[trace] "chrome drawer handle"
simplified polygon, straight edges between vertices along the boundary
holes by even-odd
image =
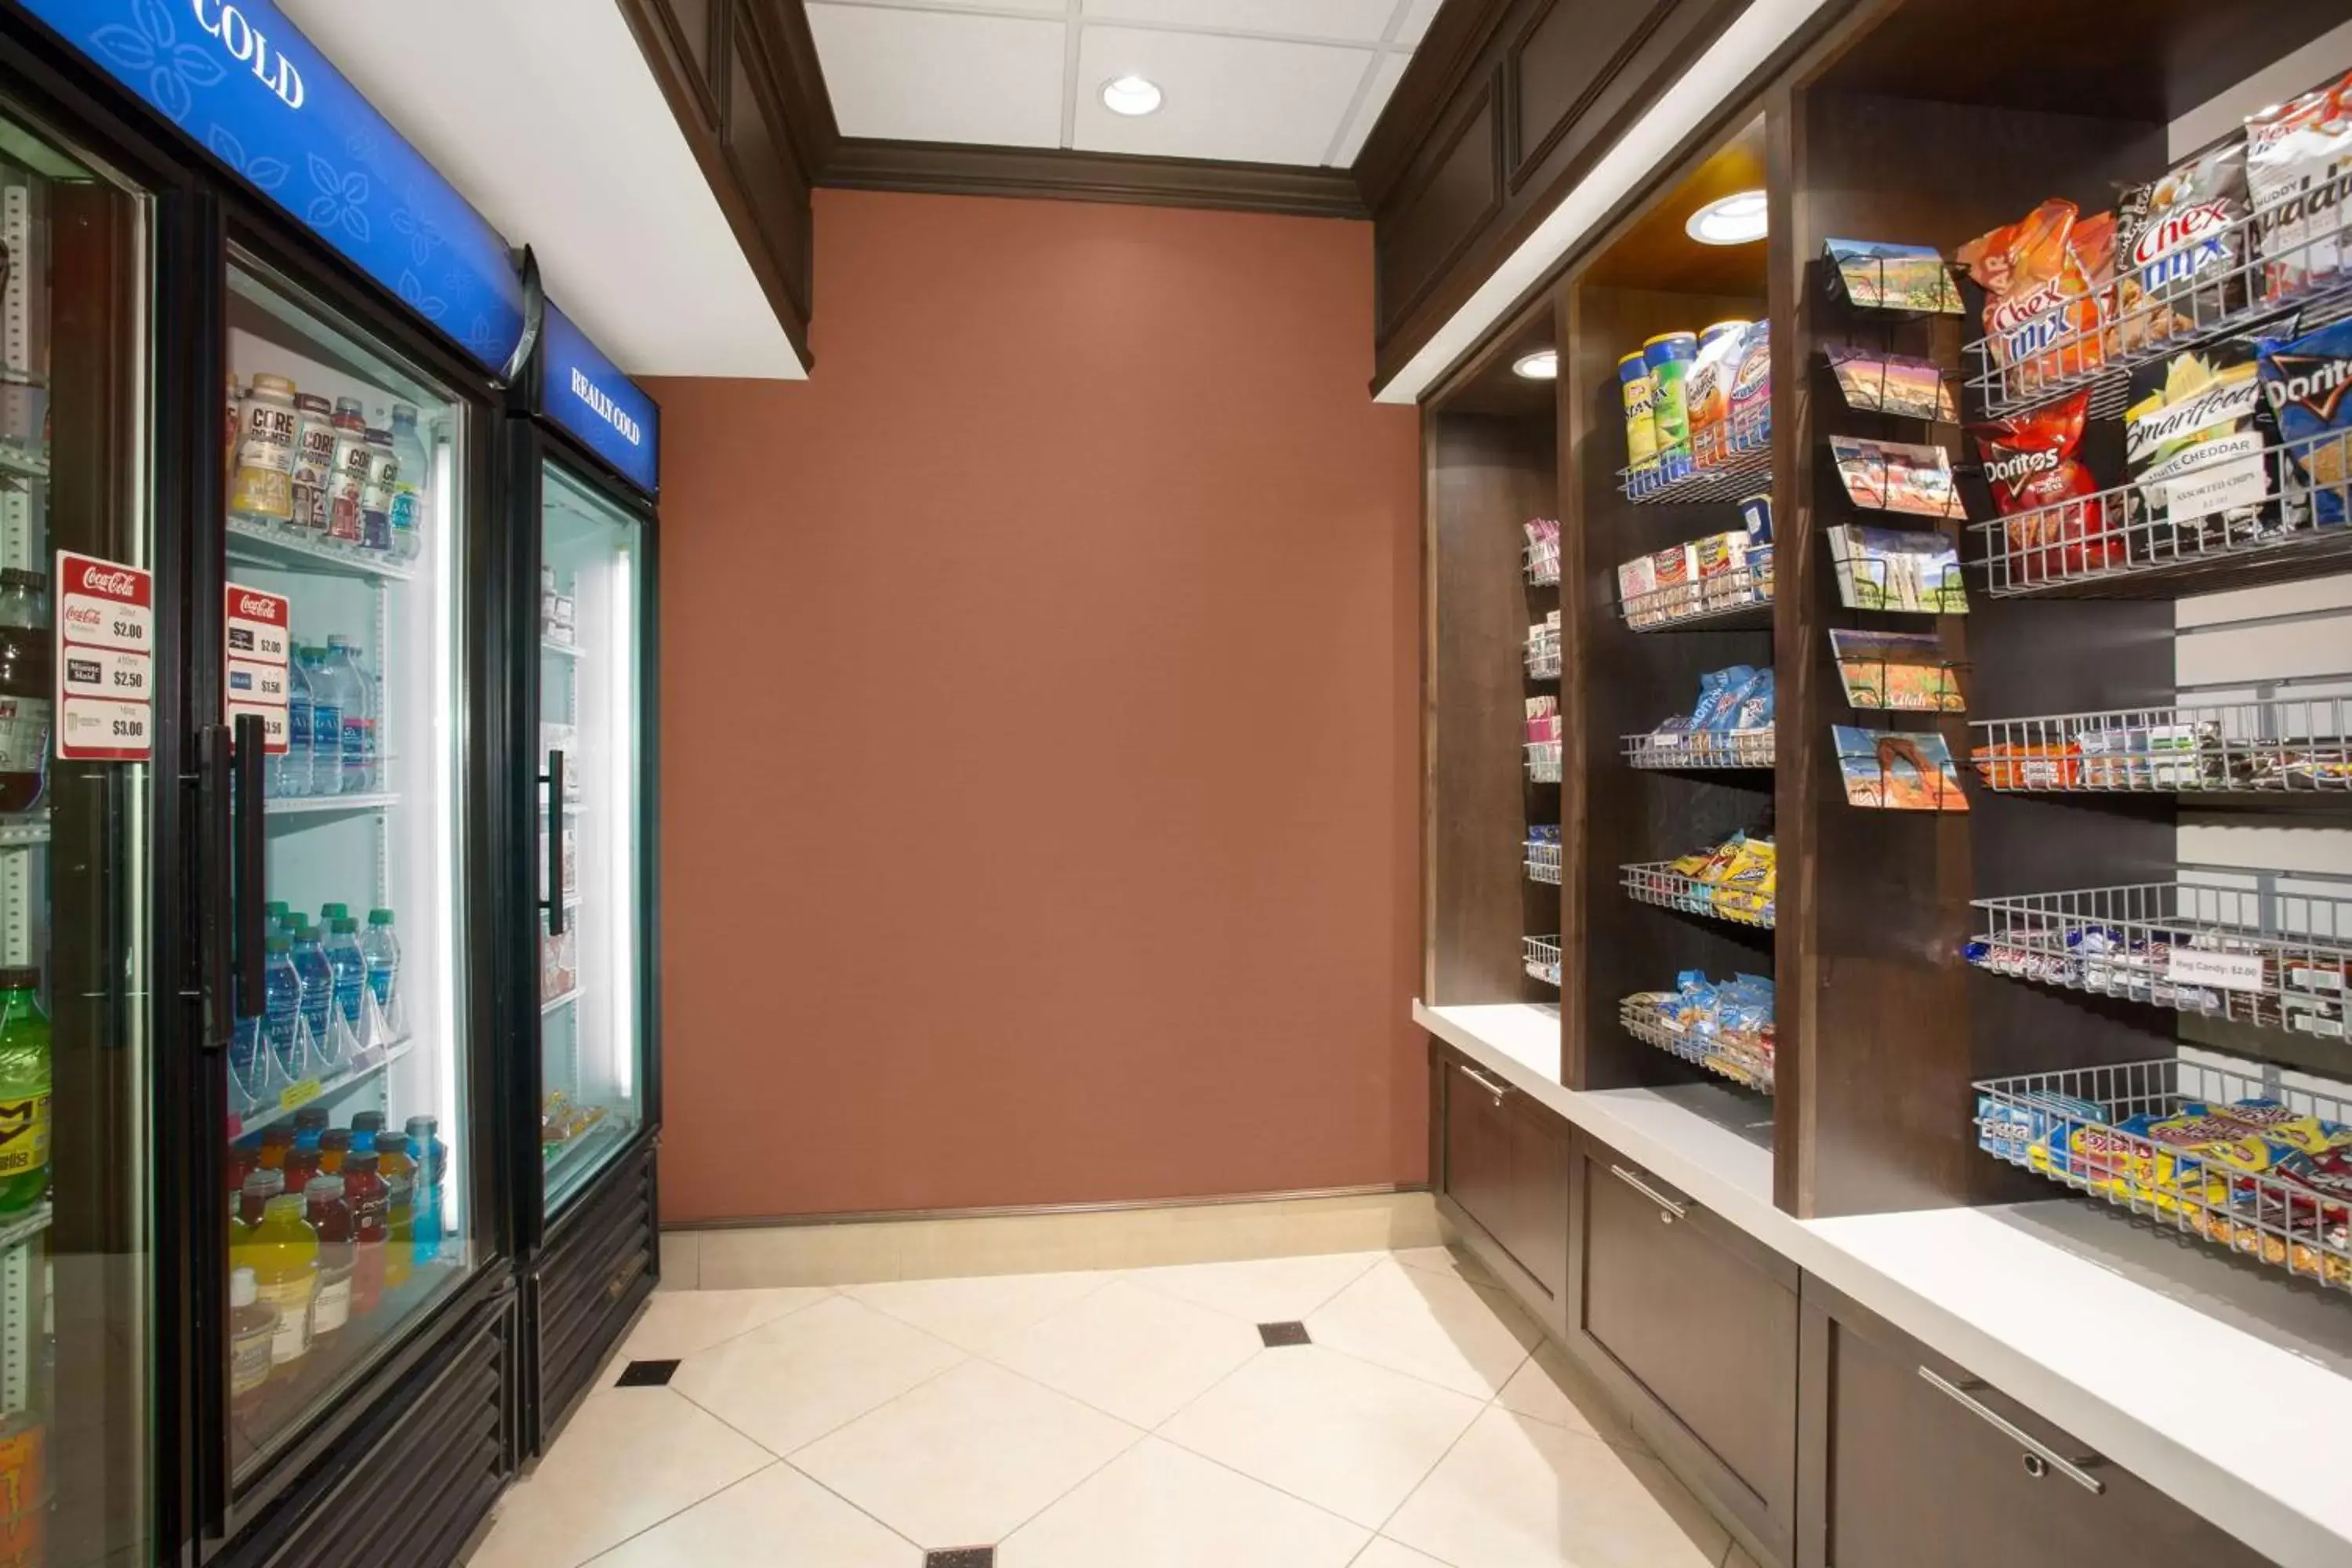
[[[2085,1468],[2104,1462],[2094,1455],[2069,1460],[1973,1397],[1969,1390],[1988,1386],[1980,1383],[1956,1384],[1924,1364],[1917,1369],[1921,1378],[2026,1450],[2024,1467],[2028,1474],[2037,1479],[2053,1468],[2094,1495],[2105,1495],[2104,1481],[2087,1473]]]
[[[1684,1205],[1665,1197],[1641,1179],[1620,1165],[1612,1163],[1609,1168],[1613,1175],[1658,1206],[1663,1223],[1670,1224],[1678,1219],[1686,1219],[1689,1212]]]
[[[1498,1082],[1466,1063],[1457,1063],[1458,1069],[1488,1092],[1498,1106],[1506,1096],[1515,1091],[1511,1086]]]

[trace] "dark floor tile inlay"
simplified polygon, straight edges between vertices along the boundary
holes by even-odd
[[[929,1551],[925,1558],[925,1568],[994,1568],[993,1546],[978,1546]]]
[[[615,1387],[649,1386],[667,1386],[681,1363],[677,1360],[652,1360],[648,1361],[632,1361],[616,1380]]]
[[[1264,1345],[1273,1347],[1304,1345],[1311,1342],[1306,1326],[1301,1321],[1280,1321],[1258,1324],[1258,1328]]]

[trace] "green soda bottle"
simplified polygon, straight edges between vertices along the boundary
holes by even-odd
[[[0,969],[0,1214],[20,1213],[36,1205],[49,1189],[51,1026],[38,1001],[38,968]]]

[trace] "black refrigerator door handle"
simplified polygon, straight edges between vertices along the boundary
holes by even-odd
[[[233,816],[234,893],[234,961],[236,1017],[259,1017],[264,1008],[265,889],[264,838],[266,733],[262,717],[248,713],[236,717],[234,731],[234,797]]]
[[[549,755],[549,771],[542,778],[548,788],[548,823],[545,877],[548,896],[541,903],[547,915],[549,935],[562,935],[565,929],[565,894],[563,872],[565,756],[562,750],[551,750]]]
[[[213,1054],[226,1050],[235,1028],[232,986],[232,928],[236,890],[231,849],[232,764],[230,731],[226,726],[208,724],[196,731],[196,795],[195,830],[199,927],[197,951],[203,1013],[202,1047]]]

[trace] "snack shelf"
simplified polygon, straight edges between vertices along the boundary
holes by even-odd
[[[1540,680],[1559,679],[1562,671],[1560,627],[1540,626],[1531,629],[1524,646],[1523,659],[1528,679]]]
[[[1993,336],[1972,340],[1963,351],[1966,379],[1985,418],[2032,411],[2088,388],[2092,417],[2121,414],[2128,398],[2128,373],[2133,367],[2262,325],[2291,310],[2299,314],[2298,332],[2308,332],[2352,313],[2352,271],[2341,270],[2333,257],[2352,225],[2352,209],[2341,204],[2314,211],[2298,220],[2311,230],[2293,244],[2258,241],[2257,229],[2275,209],[2263,209],[2199,237],[2200,250],[2220,249],[2231,264],[2205,265],[2144,294],[2136,273],[2104,286],[2088,300],[2074,299],[2011,327],[2006,336],[2037,343],[2019,363],[2003,364]],[[2282,286],[2313,271],[2322,276],[2301,289]],[[2070,310],[2087,318],[2069,323]],[[2137,297],[2125,297],[2126,282]]]
[[[1972,900],[1983,918],[1964,953],[1970,963],[2010,977],[2260,1026],[2343,1038],[2347,975],[2352,973],[2352,899],[2278,890],[2278,882],[2352,882],[2313,872],[2282,873],[2234,868],[2183,868],[2184,871],[2242,882],[2242,887],[2179,880]]]
[[[1752,910],[1718,907],[1716,895],[1726,890],[1721,885],[1673,871],[1672,862],[1628,863],[1620,867],[1622,887],[1630,897],[1641,902],[1763,930],[1773,930],[1776,921],[1770,910]]]
[[[1775,765],[1775,730],[1761,728],[1746,730],[1707,731],[1665,731],[1622,736],[1623,756],[1631,766],[1658,770],[1715,769],[1769,769]]]
[[[1530,839],[1524,844],[1524,865],[1528,879],[1539,883],[1557,885],[1562,880],[1561,847],[1558,842],[1546,842]]]
[[[1619,612],[1632,630],[1643,633],[1688,629],[1715,630],[1769,628],[1773,621],[1773,573],[1771,546],[1762,546],[1752,552],[1748,563],[1717,577],[1677,584],[1619,599]]]
[[[2225,511],[2177,520],[2159,510],[2161,486],[2125,484],[2087,496],[1970,525],[1980,539],[1988,590],[1996,596],[2060,595],[2162,597],[2343,569],[2327,563],[2352,557],[2351,432],[2334,432],[2265,447],[2259,454],[2213,466],[2215,477],[2251,476],[2259,464],[2272,516],[2227,521]],[[2305,468],[2336,477],[2316,482],[2305,477]]]
[[[2275,1089],[2255,1074],[2173,1058],[1999,1078],[1976,1081],[1978,1146],[1990,1155],[2163,1226],[2331,1288],[2352,1290],[2352,1237],[2347,1231],[2347,1197],[2339,1185],[2328,1196],[2302,1178],[2322,1168],[2302,1154],[2272,1161],[2279,1150],[2252,1124],[2233,1124],[2248,1135],[2242,1141],[2225,1138],[2233,1126],[2213,1127],[2217,1138],[2199,1147],[2173,1141],[2199,1136],[2196,1124],[2153,1137],[2158,1124],[2186,1116],[2201,1121],[2245,1101],[2273,1101],[2281,1113],[2339,1123],[2352,1120],[2352,1102],[2299,1089]]]
[[[1530,976],[1558,988],[1561,984],[1561,956],[1558,937],[1529,937],[1523,938],[1525,969]]]
[[[1971,721],[1979,737],[1972,759],[1979,777],[1993,789],[2016,793],[2240,794],[2328,796],[2352,803],[2352,695],[2283,698]],[[2329,679],[2336,684],[2352,683],[2347,676]]]
[[[1644,504],[1678,504],[1738,500],[1771,484],[1772,441],[1769,428],[1734,434],[1727,460],[1706,468],[1686,468],[1670,477],[1657,465],[1618,470],[1619,489],[1629,501]]]
[[[1562,777],[1562,761],[1561,742],[1543,742],[1524,743],[1526,767],[1531,783],[1559,784]]]
[[[1560,582],[1560,559],[1556,541],[1550,542],[1548,546],[1530,541],[1523,549],[1525,579],[1530,586],[1557,586]]]
[[[1774,1081],[1770,1061],[1717,1039],[1712,1046],[1672,1026],[1638,998],[1626,998],[1621,1003],[1620,1024],[1629,1035],[1672,1056],[1716,1074],[1743,1087],[1769,1096],[1773,1092]]]
[[[297,571],[327,572],[377,582],[408,582],[414,580],[414,571],[393,561],[386,552],[311,541],[269,525],[233,516],[227,520],[227,559]]]

